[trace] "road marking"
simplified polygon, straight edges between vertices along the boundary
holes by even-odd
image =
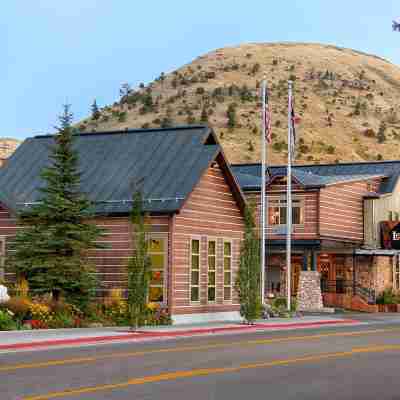
[[[84,387],[77,389],[69,389],[64,391],[54,392],[46,394],[23,397],[23,400],[47,400],[64,397],[117,389],[125,388],[129,386],[140,385],[157,382],[174,380],[182,378],[189,378],[226,373],[234,373],[243,370],[262,368],[266,368],[278,366],[287,366],[292,364],[330,359],[351,357],[358,354],[382,352],[392,350],[400,350],[400,345],[383,345],[381,346],[355,348],[350,351],[320,354],[321,355],[311,355],[294,358],[275,360],[267,362],[248,364],[244,364],[234,367],[209,368],[184,371],[179,371],[131,379],[125,382],[88,387]]]
[[[281,337],[266,339],[259,339],[248,341],[239,341],[224,343],[214,343],[197,346],[188,346],[169,348],[164,348],[144,351],[140,351],[108,354],[90,357],[79,357],[67,359],[43,361],[43,362],[17,364],[0,366],[0,372],[8,372],[16,370],[25,369],[41,368],[66,365],[71,364],[89,363],[107,359],[137,357],[155,354],[196,351],[199,351],[218,348],[222,348],[240,346],[248,346],[263,345],[286,342],[316,340],[328,337],[336,337],[359,336],[400,331],[400,328],[389,328],[385,329],[379,329],[362,331],[340,332],[335,332],[313,335]]]

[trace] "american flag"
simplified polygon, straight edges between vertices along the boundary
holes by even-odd
[[[290,109],[289,110],[290,114],[291,128],[291,151],[293,156],[295,152],[296,140],[296,129],[295,125],[299,123],[300,122],[300,118],[295,114],[294,107],[294,99],[292,95],[291,98],[289,105]]]
[[[263,109],[264,115],[264,133],[266,141],[270,144],[272,141],[271,117],[271,113],[269,101],[268,92],[267,88],[265,87],[263,103],[264,105],[264,111]]]

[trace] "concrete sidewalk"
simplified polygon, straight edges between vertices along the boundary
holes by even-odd
[[[253,325],[247,325],[240,323],[231,323],[227,322],[189,325],[150,327],[145,327],[136,332],[131,331],[129,327],[116,327],[38,330],[12,331],[0,331],[0,351],[5,351],[62,346],[73,346],[89,344],[128,341],[139,342],[152,340],[217,334],[229,334],[259,331],[269,331],[299,329],[303,329],[327,326],[338,326],[361,323],[350,318],[310,316],[289,319],[279,318],[258,321]]]

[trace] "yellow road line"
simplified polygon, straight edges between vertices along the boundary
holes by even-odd
[[[269,339],[261,339],[246,341],[239,341],[224,343],[214,343],[196,346],[188,346],[169,348],[163,348],[151,350],[108,354],[90,357],[79,357],[67,359],[43,361],[43,362],[17,364],[0,366],[0,372],[8,372],[16,370],[25,369],[41,368],[66,365],[71,364],[89,363],[107,359],[137,357],[155,354],[184,352],[195,351],[199,351],[218,348],[222,348],[240,346],[249,346],[273,344],[277,343],[297,341],[308,341],[321,339],[329,337],[345,337],[360,336],[400,331],[400,328],[390,328],[386,329],[379,329],[362,331],[340,332],[335,332],[313,335],[281,337]]]
[[[400,345],[385,345],[369,347],[356,348],[349,351],[332,353],[328,353],[317,355],[311,355],[294,358],[275,360],[267,362],[240,365],[236,367],[206,368],[202,369],[197,369],[185,371],[179,371],[131,379],[125,382],[88,387],[84,387],[77,389],[69,389],[64,391],[54,392],[42,395],[36,395],[24,397],[23,400],[48,400],[58,398],[102,391],[119,389],[134,385],[139,385],[157,382],[174,380],[182,378],[189,378],[217,374],[238,372],[244,370],[262,368],[267,368],[277,366],[287,366],[293,364],[305,362],[318,361],[327,359],[351,357],[357,354],[382,352],[392,350],[400,350]]]

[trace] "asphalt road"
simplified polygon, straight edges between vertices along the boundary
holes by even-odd
[[[77,348],[70,348],[0,354],[0,400],[28,399],[33,400],[57,399],[152,400],[280,399],[363,399],[400,399],[400,323],[387,322],[368,325],[268,333],[258,333],[202,337],[137,344],[131,343],[119,343]]]

